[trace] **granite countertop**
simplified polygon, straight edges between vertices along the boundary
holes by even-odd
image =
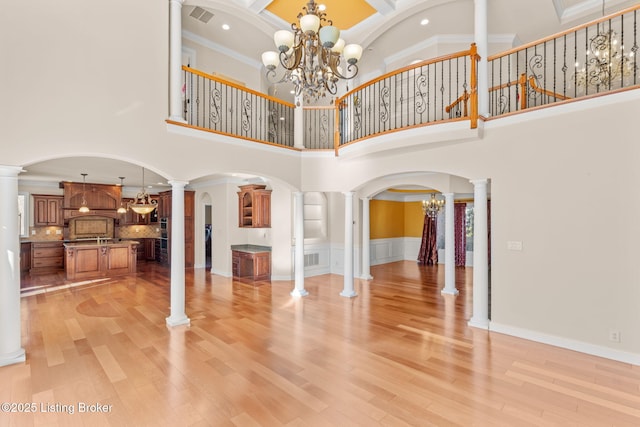
[[[241,244],[237,245],[231,245],[231,250],[236,251],[250,253],[272,252],[271,251],[271,247],[267,246],[254,245],[248,244]]]
[[[94,240],[82,241],[65,241],[64,244],[65,247],[91,246],[119,246],[139,244],[141,242],[134,240],[121,240],[115,239],[117,240],[100,241],[102,242],[98,243]]]

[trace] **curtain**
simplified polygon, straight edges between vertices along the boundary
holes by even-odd
[[[466,266],[466,203],[455,203],[454,213],[455,257],[455,266]]]
[[[426,214],[423,229],[422,241],[417,261],[419,265],[435,265],[438,261],[438,257],[436,243],[436,239],[437,235],[436,230],[436,218],[433,219]]]

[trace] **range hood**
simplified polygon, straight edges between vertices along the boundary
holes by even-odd
[[[115,185],[95,184],[87,183],[61,182],[60,187],[64,189],[63,209],[65,222],[73,218],[89,216],[95,216],[118,219],[117,210],[121,203],[122,187]],[[89,212],[84,213],[78,211],[82,205],[83,199],[86,200]]]

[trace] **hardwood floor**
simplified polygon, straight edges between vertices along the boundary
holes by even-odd
[[[466,323],[471,314],[471,269],[457,269],[458,297],[441,297],[444,267],[421,267],[411,261],[372,267],[373,281],[356,281],[357,298],[341,298],[343,276],[327,275],[305,279],[305,287],[311,295],[302,299],[291,298],[292,282],[262,283],[259,287],[196,270],[187,270],[187,312],[192,326],[169,329],[164,324],[169,312],[169,271],[154,263],[140,264],[138,276],[107,280],[22,298],[23,345],[27,353],[27,363],[0,368],[0,401],[14,404],[36,403],[32,413],[0,413],[0,426],[60,425],[115,426],[361,426],[640,426],[640,367],[612,361],[468,327]]]

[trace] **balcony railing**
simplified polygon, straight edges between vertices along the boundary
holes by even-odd
[[[471,127],[475,129],[477,122],[477,97],[476,69],[478,59],[475,44],[469,50],[418,63],[384,75],[351,91],[337,101],[340,111],[340,146],[373,136],[402,129],[410,128],[448,121],[471,120]]]
[[[490,116],[494,117],[607,93],[640,88],[640,75],[636,58],[638,51],[638,16],[640,4],[635,6],[558,34],[488,58]],[[384,75],[353,90],[337,100],[333,107],[303,107],[303,141],[305,149],[334,150],[359,141],[389,132],[440,123],[468,120],[471,128],[476,128],[478,119],[477,64],[479,58],[474,44],[469,50],[422,62]],[[184,66],[184,117],[190,127],[282,147],[294,149],[294,105]]]
[[[639,5],[552,36],[488,58],[490,81],[490,114],[496,116],[573,99],[593,96],[598,94],[635,88],[640,82],[636,57],[638,49],[637,25]]]
[[[182,67],[184,75],[183,79],[184,83],[183,92],[184,117],[190,126],[220,134],[238,137],[258,142],[273,144],[284,147],[293,147],[294,113],[294,105],[243,87],[232,82],[224,80],[188,67]]]

